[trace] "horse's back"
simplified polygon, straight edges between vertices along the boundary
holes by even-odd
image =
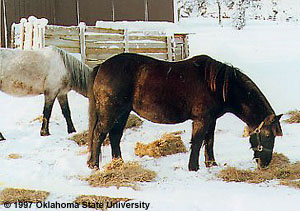
[[[116,103],[120,105],[122,101],[123,105],[130,104],[133,110],[143,117],[151,121],[161,123],[177,123],[182,122],[188,119],[198,118],[204,110],[208,109],[205,104],[211,105],[210,101],[214,101],[203,78],[203,73],[193,59],[180,62],[167,62],[136,54],[120,54],[108,60],[102,64],[95,81],[97,87],[101,87],[98,98],[99,104],[103,104],[112,97],[121,101]],[[125,98],[128,102],[123,102]]]
[[[57,87],[58,86],[54,83],[58,83],[54,81],[59,81],[62,76],[66,74],[64,71],[64,66],[59,59],[59,55],[50,48],[44,48],[46,49],[34,50],[4,49],[1,49],[0,54],[1,63],[0,70],[1,90],[6,93],[11,95],[18,96],[36,95],[43,94],[45,90],[43,90],[49,86]]]

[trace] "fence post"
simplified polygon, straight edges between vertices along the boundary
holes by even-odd
[[[15,35],[16,37],[15,33],[15,29],[16,25],[17,24],[13,23],[11,29],[11,46],[9,47],[13,48],[17,47],[15,45]],[[1,48],[1,44],[0,46]]]
[[[80,44],[81,60],[84,63],[86,63],[86,43],[85,36],[86,24],[84,22],[80,22],[82,23],[79,23],[79,34]]]
[[[167,41],[168,57],[168,61],[174,61],[175,56],[174,55],[173,44],[173,40],[171,36],[167,36]]]
[[[124,31],[124,52],[127,53],[129,52],[129,36],[128,29],[127,27]]]

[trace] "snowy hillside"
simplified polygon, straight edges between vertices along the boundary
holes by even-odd
[[[217,178],[215,174],[224,168],[225,164],[241,168],[255,168],[255,163],[252,159],[253,155],[248,140],[242,137],[242,131],[245,124],[231,114],[227,114],[217,122],[215,141],[215,156],[219,166],[209,169],[205,169],[203,150],[200,156],[200,170],[196,172],[188,172],[187,167],[189,153],[173,155],[158,159],[147,157],[140,158],[134,155],[134,146],[137,141],[148,143],[160,137],[163,133],[180,130],[185,130],[182,139],[188,149],[191,135],[191,121],[176,125],[160,125],[145,121],[142,127],[136,130],[128,130],[124,133],[121,144],[124,161],[138,161],[146,168],[156,171],[158,175],[154,182],[140,184],[140,190],[134,190],[130,188],[92,188],[84,181],[79,180],[77,176],[87,176],[92,172],[86,165],[87,155],[80,153],[86,147],[79,147],[67,138],[71,136],[66,133],[66,124],[56,101],[50,123],[50,137],[39,137],[40,122],[32,120],[42,113],[43,101],[43,96],[24,98],[15,98],[0,92],[0,130],[7,140],[0,142],[0,191],[7,187],[35,189],[49,191],[50,195],[47,200],[53,202],[72,202],[78,195],[89,194],[133,198],[136,202],[140,201],[150,203],[149,210],[154,211],[206,211],[250,211],[255,210],[267,211],[298,210],[300,198],[300,190],[278,185],[278,181],[266,182],[258,185],[241,183],[226,183]],[[223,27],[218,26],[214,20],[206,19],[189,19],[181,22],[175,28],[193,33],[189,37],[191,56],[201,54],[207,54],[220,61],[229,63],[239,68],[256,82],[270,102],[277,114],[300,108],[299,84],[300,72],[300,26],[294,23],[286,24],[262,21],[249,21],[247,27],[239,31],[232,28],[230,21],[224,21]],[[276,139],[275,151],[285,154],[292,162],[300,160],[299,152],[300,148],[300,124],[291,125],[281,122],[284,136]],[[78,133],[86,130],[88,126],[88,100],[74,92],[70,92],[69,97],[73,120]],[[103,147],[103,155],[102,166],[111,160],[110,147]],[[16,153],[23,156],[19,159],[9,159],[8,154]],[[146,210],[144,209],[114,209],[118,210]],[[0,206],[1,211],[6,209]]]
[[[242,6],[246,11],[245,15],[247,20],[255,19],[260,20],[272,20],[282,22],[298,22],[300,19],[300,0],[244,0],[246,1],[238,0],[177,0],[178,7],[180,10],[181,17],[212,17],[217,18],[219,13],[219,8],[217,2],[219,2],[221,13],[222,18],[228,18],[232,19],[236,18],[238,11],[238,3],[242,1]]]

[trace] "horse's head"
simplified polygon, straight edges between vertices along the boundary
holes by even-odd
[[[280,120],[282,114],[277,116],[273,114],[266,117],[257,128],[253,129],[251,129],[247,126],[244,131],[244,137],[250,137],[249,139],[251,146],[251,147],[254,152],[254,158],[258,164],[258,167],[261,168],[267,167],[271,161],[274,145],[274,141],[276,136],[282,136],[282,132],[279,120]]]

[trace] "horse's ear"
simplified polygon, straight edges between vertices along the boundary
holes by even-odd
[[[279,121],[283,114],[282,114],[275,116],[273,123],[274,123],[272,126],[272,132],[274,136],[283,136],[282,130],[280,125]]]
[[[243,137],[249,137],[250,135],[250,128],[247,126],[245,126],[243,134]]]
[[[284,114],[280,114],[276,116],[275,115],[274,121],[279,121],[280,119],[283,115]]]
[[[266,125],[270,125],[276,122],[280,122],[279,121],[283,114],[278,115],[272,114],[268,116],[264,119],[265,126]]]

